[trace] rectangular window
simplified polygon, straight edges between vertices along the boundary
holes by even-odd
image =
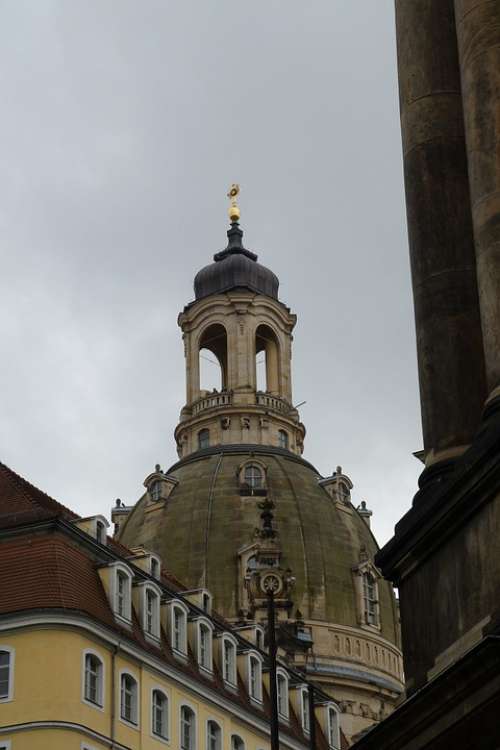
[[[0,699],[9,697],[10,673],[10,651],[0,651]]]
[[[151,634],[156,636],[157,624],[156,625],[157,607],[157,596],[152,590],[147,590],[146,593],[146,631]]]
[[[173,632],[172,645],[174,650],[183,653],[185,652],[185,645],[184,640],[185,616],[183,611],[176,606],[173,611]]]
[[[128,611],[128,585],[129,583],[128,578],[125,574],[118,572],[117,575],[117,614],[120,616],[128,619],[129,614]]]
[[[235,649],[234,644],[230,641],[226,639],[224,642],[224,680],[229,683],[234,684],[235,682]]]
[[[309,703],[309,695],[307,690],[303,690],[301,695],[302,699],[302,724],[304,732],[309,733],[310,729]]]

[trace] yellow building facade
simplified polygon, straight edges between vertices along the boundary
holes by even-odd
[[[212,611],[209,591],[187,591],[163,569],[160,559],[143,549],[129,550],[106,536],[104,518],[81,519],[0,464],[0,750],[162,750],[269,750],[270,741],[269,662],[261,628],[242,634]],[[316,689],[313,714],[309,711],[309,686],[300,673],[280,664],[277,677],[280,736],[280,747],[295,750],[308,748],[315,737],[315,747],[333,750],[343,747],[337,704]]]

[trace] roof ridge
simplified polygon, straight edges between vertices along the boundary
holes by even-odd
[[[53,510],[60,516],[70,517],[72,521],[80,518],[80,516],[44,492],[24,478],[5,464],[0,461],[0,471],[6,478],[23,496],[27,500],[36,507],[41,507],[45,510]]]

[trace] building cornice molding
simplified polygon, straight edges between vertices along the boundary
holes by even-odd
[[[49,730],[58,729],[75,732],[81,734],[108,747],[111,750],[134,750],[129,746],[118,742],[81,724],[59,720],[49,720],[45,721],[36,721],[4,726],[0,726],[0,736],[4,734],[14,734],[25,731],[31,731],[39,729],[45,729]]]

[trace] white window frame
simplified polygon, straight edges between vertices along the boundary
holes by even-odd
[[[130,626],[132,621],[132,589],[133,575],[131,570],[124,563],[116,563],[112,565],[111,574],[111,581],[110,592],[113,612],[116,620]],[[120,614],[118,610],[118,580],[119,574],[124,575],[128,580],[126,599],[125,615]]]
[[[307,686],[300,687],[300,704],[301,726],[304,734],[309,735],[310,733],[310,713],[309,702],[310,698],[309,693]],[[305,707],[305,702],[307,705],[307,710]]]
[[[206,614],[210,615],[212,611],[212,604],[213,598],[210,592],[206,590],[202,590],[201,597],[201,607]]]
[[[250,651],[248,654],[248,693],[251,700],[260,704],[261,704],[263,699],[262,696],[263,693],[262,688],[262,657],[256,651]],[[252,662],[255,661],[258,665],[257,693],[256,695],[252,689]]]
[[[160,612],[162,591],[158,586],[151,582],[147,582],[141,585],[141,594],[140,598],[141,606],[141,623],[144,635],[149,640],[158,645],[161,637]],[[153,624],[151,631],[147,629],[148,621],[148,611],[147,607],[148,601],[148,593],[151,593],[156,599],[156,603],[152,614]]]
[[[340,750],[340,712],[337,706],[333,704],[328,704],[326,708],[327,708],[327,739],[330,750]],[[332,711],[336,716],[336,728],[335,726],[336,733],[335,740],[335,744],[332,744],[331,740],[333,735],[331,717]]]
[[[219,731],[219,747],[215,750],[223,750],[224,746],[224,742],[223,731],[221,724],[216,719],[210,718],[206,720],[205,732],[206,744],[206,750],[211,750],[209,743],[209,738],[208,734],[209,730],[209,724],[213,724],[216,725]]]
[[[260,650],[264,650],[265,646],[265,631],[261,626],[257,625],[255,627],[255,644]]]
[[[366,625],[378,628],[380,627],[379,602],[378,587],[377,577],[372,570],[368,569],[362,571],[361,576],[363,609],[364,621]],[[370,584],[366,582],[371,578],[373,593],[375,598],[370,597],[369,592]]]
[[[150,559],[149,563],[150,575],[157,580],[161,580],[161,559],[156,555],[150,553]],[[157,570],[157,574],[153,571],[155,564],[158,566]]]
[[[11,750],[11,740],[7,739],[6,740],[2,739],[1,741],[0,739],[0,750]],[[92,748],[88,748],[88,750],[95,750]]]
[[[13,701],[14,697],[14,680],[15,658],[15,648],[6,644],[0,644],[0,650],[9,654],[9,661],[8,684],[8,691],[6,696],[0,698],[0,704],[9,702]]]
[[[244,741],[242,737],[240,735],[232,733],[231,737],[231,741],[230,746],[231,750],[235,750],[235,747],[234,740],[238,740],[238,746],[237,750],[245,750],[246,746]]]
[[[119,673],[119,687],[117,696],[118,706],[118,715],[120,722],[128,726],[137,730],[140,730],[140,705],[141,701],[140,690],[140,684],[137,675],[129,669],[122,669]],[[134,680],[136,688],[135,717],[136,721],[129,720],[122,716],[122,678],[125,676],[129,676]]]
[[[281,719],[288,721],[289,719],[289,678],[287,672],[278,666],[276,674],[276,684],[278,708],[278,714]],[[280,711],[280,693],[279,686],[280,678],[284,680],[285,688],[285,692],[284,711]]]
[[[170,732],[171,722],[171,701],[169,692],[164,687],[155,684],[151,687],[150,696],[150,735],[154,740],[169,744],[171,731]],[[166,737],[156,734],[154,730],[153,709],[153,696],[156,691],[160,692],[165,697],[167,702],[166,711]]]
[[[196,622],[196,637],[197,659],[198,666],[203,671],[212,674],[213,672],[213,627],[210,621],[204,618],[199,618]],[[207,633],[207,648],[204,661],[202,658],[202,629],[205,629]]]
[[[82,654],[82,702],[96,710],[104,711],[105,689],[105,669],[103,655],[96,651],[91,649],[85,649]],[[100,663],[100,678],[98,686],[98,694],[99,702],[95,703],[86,697],[86,662],[87,656],[92,656],[98,659]]]
[[[179,750],[197,750],[197,734],[198,718],[196,708],[187,701],[182,701],[179,707]],[[190,748],[183,748],[182,743],[182,708],[188,708],[192,713],[194,717],[194,722],[193,741]]]
[[[228,633],[223,633],[221,639],[221,668],[223,680],[225,684],[236,689],[238,680],[237,673],[237,652],[238,642],[233,636]],[[231,644],[233,651],[233,661],[232,668],[230,671],[229,680],[226,676],[226,653],[225,644],[226,642]]]
[[[189,611],[188,607],[179,599],[169,601],[170,637],[170,645],[174,654],[186,658],[188,654],[188,642],[187,623]],[[182,637],[182,650],[175,647],[175,610],[182,612],[183,616]]]
[[[86,741],[82,741],[81,746],[81,750],[95,750],[97,749],[93,746],[89,745]]]

